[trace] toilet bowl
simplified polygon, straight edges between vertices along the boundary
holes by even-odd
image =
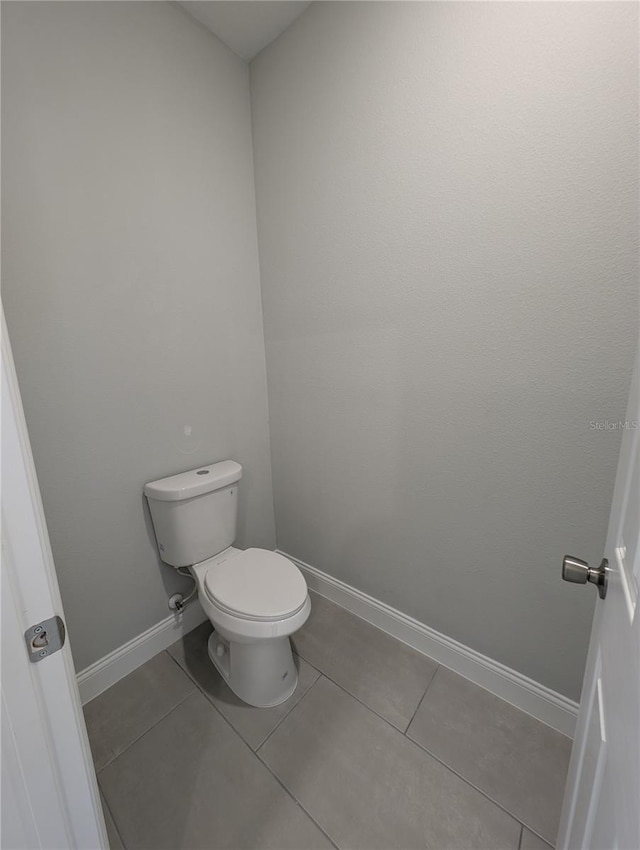
[[[196,583],[199,602],[214,627],[208,646],[209,658],[234,693],[243,701],[257,707],[272,707],[286,700],[295,690],[297,678],[289,637],[307,621],[311,607],[305,579],[299,569],[285,557],[272,551],[256,548],[242,550],[232,547],[236,532],[238,483],[242,475],[242,467],[234,461],[224,461],[145,484],[144,491],[148,501],[160,557],[164,562],[177,568],[188,567]]]
[[[284,557],[268,550],[256,549],[240,550],[230,547],[219,555],[189,567],[197,584],[199,601],[214,628],[208,644],[209,658],[235,694],[243,701],[258,707],[272,707],[284,701],[295,691],[298,675],[293,659],[289,637],[302,626],[309,616],[311,606],[305,580],[298,568]]]

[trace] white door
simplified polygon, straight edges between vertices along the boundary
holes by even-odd
[[[577,725],[557,844],[558,850],[640,850],[640,618],[638,600],[640,575],[640,350],[635,365],[626,421],[615,425],[624,431],[604,556],[608,561],[606,598],[597,602]],[[575,592],[591,592],[591,588]]]
[[[108,844],[97,785],[82,712],[68,640],[60,650],[32,664],[23,634],[28,628],[63,612],[3,313],[2,318],[2,562],[1,585],[2,607],[2,668],[1,697],[2,745],[1,764],[2,819],[0,846],[5,850],[25,850],[29,848],[108,848]],[[48,637],[40,638],[44,651],[52,645]]]

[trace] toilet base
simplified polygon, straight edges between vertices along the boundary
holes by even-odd
[[[266,708],[276,706],[287,700],[293,693],[297,685],[298,675],[293,659],[289,636],[246,643],[230,642],[214,631],[208,639],[208,655],[214,665],[234,693],[243,701],[255,707]]]

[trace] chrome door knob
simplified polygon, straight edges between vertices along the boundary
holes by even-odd
[[[562,578],[568,582],[584,584],[588,582],[595,584],[597,586],[600,598],[604,599],[606,595],[608,579],[607,575],[608,567],[608,562],[605,557],[598,568],[591,568],[587,562],[573,556],[567,555],[563,558],[562,571]]]
[[[565,581],[584,584],[588,581],[589,564],[581,559],[566,554],[563,560],[562,571],[562,577]]]

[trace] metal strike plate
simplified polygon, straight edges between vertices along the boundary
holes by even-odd
[[[34,663],[41,661],[61,649],[65,642],[66,632],[63,620],[57,615],[49,619],[36,624],[25,631],[25,640],[30,661]]]

